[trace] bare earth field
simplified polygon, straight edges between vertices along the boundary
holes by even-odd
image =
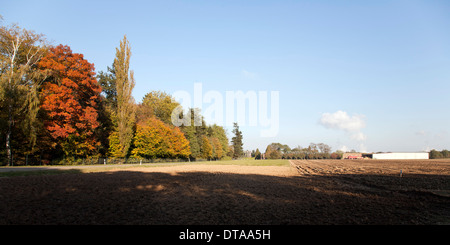
[[[225,224],[229,225],[299,224],[450,224],[450,160],[291,160],[291,166],[188,165],[179,165],[164,167],[135,167],[89,173],[68,173],[49,175],[38,175],[0,178],[0,224],[179,224],[183,225],[198,224],[206,225]]]

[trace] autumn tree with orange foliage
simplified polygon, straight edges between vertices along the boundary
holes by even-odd
[[[96,128],[100,125],[97,112],[101,89],[95,78],[94,65],[85,60],[82,54],[73,53],[69,46],[58,45],[60,46],[51,48],[47,55],[40,60],[39,65],[40,69],[48,71],[51,75],[44,83],[41,93],[41,108],[44,113],[44,126],[53,140],[53,146],[59,145],[62,149],[65,155],[69,157],[85,157],[95,155],[97,149],[100,143],[97,140],[94,133]]]

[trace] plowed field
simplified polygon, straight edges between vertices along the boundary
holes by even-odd
[[[179,165],[167,167],[137,167],[101,172],[12,177],[0,177],[0,224],[206,224],[411,224],[450,224],[450,160],[291,160],[291,166],[188,165]]]

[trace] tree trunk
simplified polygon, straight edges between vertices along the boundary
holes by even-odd
[[[13,107],[11,103],[8,106],[8,128],[6,134],[6,149],[8,162],[8,166],[12,166],[12,158],[11,139],[12,131],[13,117],[12,113]]]

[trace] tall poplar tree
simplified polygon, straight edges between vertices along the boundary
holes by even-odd
[[[126,157],[129,152],[133,135],[133,130],[135,123],[135,111],[136,109],[133,96],[132,95],[132,91],[135,85],[134,75],[134,71],[129,71],[129,67],[131,54],[129,43],[125,35],[123,39],[120,43],[120,47],[116,49],[116,56],[114,62],[116,82],[117,102],[117,107],[115,115],[112,117],[116,128],[110,137],[110,152],[113,157]]]

